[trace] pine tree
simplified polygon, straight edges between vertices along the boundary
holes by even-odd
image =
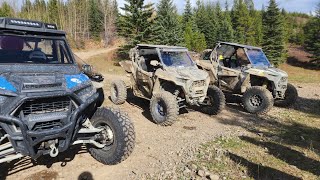
[[[186,25],[185,31],[184,33],[185,45],[188,49],[192,51],[201,52],[205,49],[206,49],[207,45],[206,43],[205,36],[203,33],[199,32],[195,25],[194,21],[190,20]]]
[[[153,4],[150,3],[145,5],[144,0],[125,0],[125,6],[120,8],[124,11],[124,14],[119,16],[119,21],[118,26],[120,35],[128,39],[128,43],[120,50],[119,55],[125,58],[128,56],[128,50],[134,46],[139,43],[152,43],[155,37],[154,34],[155,22],[154,20],[156,16],[154,11]]]
[[[254,44],[254,35],[253,22],[252,18],[248,9],[248,6],[244,0],[234,0],[234,4],[231,12],[232,16],[233,27],[235,32],[235,39],[238,43],[247,44]]]
[[[178,45],[182,43],[183,39],[181,35],[182,35],[180,24],[178,20],[178,16],[176,7],[173,5],[173,1],[171,0],[161,0],[158,5],[157,8],[157,12],[158,18],[157,16],[156,22],[155,29],[156,27],[155,38],[155,43],[159,44],[168,45]]]
[[[49,0],[48,3],[48,10],[49,15],[48,19],[50,23],[52,23],[56,24],[60,27],[59,11],[58,10],[58,0]]]
[[[196,24],[200,32],[204,34],[205,35],[205,39],[209,48],[213,48],[215,46],[217,39],[218,24],[216,14],[214,10],[214,6],[213,5],[208,3],[206,4],[203,3],[203,1],[198,0],[196,4],[197,4],[197,6],[195,10],[195,14],[194,15]]]
[[[269,4],[263,18],[263,47],[266,54],[269,59],[275,66],[279,66],[280,64],[284,62],[285,56],[285,48],[284,33],[283,20],[279,9],[275,1],[276,0],[270,0]]]
[[[99,2],[95,0],[90,0],[89,3],[89,29],[91,37],[92,37],[96,40],[99,40],[100,38],[101,33],[103,30],[103,14],[100,9],[101,5],[100,2]]]
[[[191,21],[193,15],[192,13],[192,9],[190,0],[186,0],[186,4],[183,15],[183,23],[186,24],[190,21]]]
[[[226,0],[225,11],[220,15],[222,16],[218,18],[221,19],[219,25],[219,41],[225,41],[230,42],[234,41],[234,31],[232,25],[230,14],[228,10],[228,4]]]
[[[320,3],[317,5],[316,16],[314,17],[308,22],[304,28],[306,38],[305,43],[306,49],[310,51],[313,55],[313,58],[319,67],[320,65],[320,24]]]

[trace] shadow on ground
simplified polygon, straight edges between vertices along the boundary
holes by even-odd
[[[53,164],[60,163],[61,168],[62,167],[66,166],[68,162],[70,162],[74,159],[77,154],[80,154],[87,153],[87,148],[83,146],[79,145],[77,146],[72,146],[68,151],[60,153],[58,157],[54,158],[52,158],[48,156],[42,156],[36,160],[32,160],[32,159],[28,157],[24,157],[24,158],[12,161],[10,163],[6,163],[0,164],[0,180],[5,180],[7,176],[23,171],[28,170],[28,169],[38,165],[44,165],[48,168],[50,168]],[[48,175],[48,172],[44,171],[43,174],[40,174],[36,173],[30,176],[40,177],[43,176],[51,176],[46,179],[53,179],[55,178],[49,178],[55,174],[49,174],[54,172],[50,172]],[[35,179],[31,177],[30,177],[29,179]]]
[[[320,176],[320,171],[319,166],[320,168],[320,162],[305,156],[304,154],[300,152],[280,144],[269,141],[260,141],[259,139],[245,136],[243,136],[239,138],[247,142],[263,148],[267,148],[269,154],[275,157],[276,158],[280,159],[288,164],[292,165],[300,169],[301,170],[307,171],[317,176]]]
[[[311,99],[300,97],[299,96],[295,105],[293,105],[293,108],[298,111],[312,115],[313,117],[320,116],[320,99]]]
[[[230,159],[236,163],[241,165],[247,168],[249,176],[255,179],[263,180],[278,179],[288,179],[292,180],[301,179],[283,172],[270,167],[265,166],[254,163],[246,159],[235,154],[229,152],[227,155]]]
[[[290,146],[296,146],[304,149],[313,151],[320,156],[320,129],[317,127],[312,127],[292,121],[283,121],[274,116],[269,115],[259,116],[250,114],[243,111],[239,111],[240,106],[229,104],[228,107],[232,114],[237,114],[224,119],[217,117],[222,124],[227,124],[233,126],[239,126],[255,134],[263,140],[263,141],[248,137],[241,137],[241,139],[249,143],[268,149],[268,153],[278,159],[282,160],[288,164],[296,167],[301,170],[309,172],[317,176],[320,176],[320,162],[314,159],[308,157],[302,152],[290,148]],[[308,113],[318,117],[319,111],[315,105],[316,104],[320,103],[319,100],[309,100],[300,98],[301,104],[297,103],[294,108],[302,112]],[[295,177],[291,177],[284,173],[276,172],[276,179],[295,179]],[[250,165],[253,163],[241,157],[235,155],[231,155],[235,159],[240,159]],[[270,169],[268,166],[263,168]],[[255,173],[255,177],[257,177]]]

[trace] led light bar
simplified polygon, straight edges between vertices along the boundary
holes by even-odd
[[[42,23],[34,21],[23,20],[15,19],[8,19],[7,23],[10,25],[23,26],[38,28],[41,28],[42,27]]]
[[[54,24],[45,24],[45,27],[48,29],[52,29],[57,30],[57,26]]]

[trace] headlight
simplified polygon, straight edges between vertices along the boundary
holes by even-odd
[[[82,89],[75,92],[77,95],[78,96],[79,96],[82,101],[84,101],[95,93],[95,90],[92,85],[87,87]]]
[[[287,82],[288,78],[286,77],[282,77],[280,81],[283,82]]]

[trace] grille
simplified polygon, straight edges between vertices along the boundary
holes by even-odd
[[[64,112],[68,111],[71,107],[71,102],[70,98],[66,97],[57,97],[55,98],[49,98],[41,99],[29,100],[25,102],[22,106],[22,110],[24,115],[36,114],[40,114],[56,112]]]
[[[61,87],[62,85],[62,83],[57,83],[55,84],[24,84],[23,86],[23,90],[39,89],[54,88]]]
[[[206,85],[206,82],[203,80],[199,80],[201,81],[194,81],[192,85],[194,87],[202,87]]]
[[[62,127],[62,124],[60,120],[56,120],[54,121],[44,122],[40,122],[36,123],[34,127],[33,128],[34,131],[38,131],[50,129],[58,128]]]

